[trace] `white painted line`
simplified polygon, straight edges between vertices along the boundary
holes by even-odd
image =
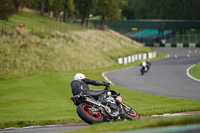
[[[102,75],[106,81],[113,85],[115,85],[115,84],[111,82],[113,81],[111,81],[105,76],[106,75],[104,74],[108,72],[103,72]]]
[[[34,125],[36,126],[31,126],[23,127],[21,128],[27,129],[31,129],[44,127],[45,126],[40,126]]]
[[[150,117],[171,117],[178,116],[191,115],[189,114],[181,113],[177,113],[171,114],[165,113],[167,114],[159,115],[153,115]]]
[[[190,66],[186,71],[187,76],[196,81],[200,82],[200,79],[198,79],[194,77],[189,74],[189,70],[197,64],[194,64]]]

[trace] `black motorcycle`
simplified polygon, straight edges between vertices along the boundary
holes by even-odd
[[[140,69],[141,75],[145,75],[143,74],[148,72],[148,67],[146,66],[140,66]]]
[[[140,115],[132,108],[127,105],[123,102],[122,103],[122,98],[120,95],[120,93],[118,93],[115,91],[105,88],[106,93],[107,93],[105,101],[107,102],[105,103],[101,103],[97,100],[99,94],[89,95],[83,95],[81,94],[71,97],[71,100],[75,103],[71,106],[73,107],[75,104],[77,107],[77,113],[82,120],[89,124],[99,123],[113,121],[123,120],[128,119],[126,120],[139,119],[140,117]]]
[[[140,64],[140,69],[141,75],[144,75],[145,72],[146,74],[149,70],[151,66],[151,64],[148,60],[145,64],[147,65],[144,65]]]

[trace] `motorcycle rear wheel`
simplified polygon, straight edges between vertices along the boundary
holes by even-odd
[[[97,115],[94,115],[88,111],[90,110],[88,109],[92,108],[91,105],[90,105],[83,103],[81,105],[80,103],[77,107],[77,113],[82,120],[89,124],[99,123],[103,122],[103,117],[102,115],[98,110]]]

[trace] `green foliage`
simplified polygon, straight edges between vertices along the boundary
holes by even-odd
[[[73,1],[74,0],[65,0],[63,1],[64,7],[64,13],[72,13],[73,12],[75,7]]]
[[[14,8],[13,1],[11,0],[1,0],[0,3],[0,19],[7,20],[9,16],[13,14],[14,12]]]
[[[116,0],[99,0],[98,3],[98,12],[101,16],[102,14],[102,20],[101,24],[103,25],[106,18],[110,20],[119,20],[121,16],[120,4],[121,4],[124,2],[120,3],[120,1]]]
[[[128,0],[129,4],[127,6],[123,7],[123,15],[127,17],[129,19],[192,19],[190,20],[196,19],[196,20],[200,19],[199,12],[200,14],[200,9],[198,6],[200,5],[200,1],[198,0]]]
[[[94,10],[94,9],[96,6],[96,0],[75,0],[76,10],[79,15],[81,18],[81,24],[84,26],[88,27],[89,25],[89,20],[90,14],[92,14]]]

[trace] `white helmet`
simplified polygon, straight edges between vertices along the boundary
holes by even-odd
[[[146,66],[146,61],[143,61],[142,64],[142,66]]]
[[[80,73],[77,73],[76,75],[75,73],[74,80],[78,80],[86,78],[84,74]]]

